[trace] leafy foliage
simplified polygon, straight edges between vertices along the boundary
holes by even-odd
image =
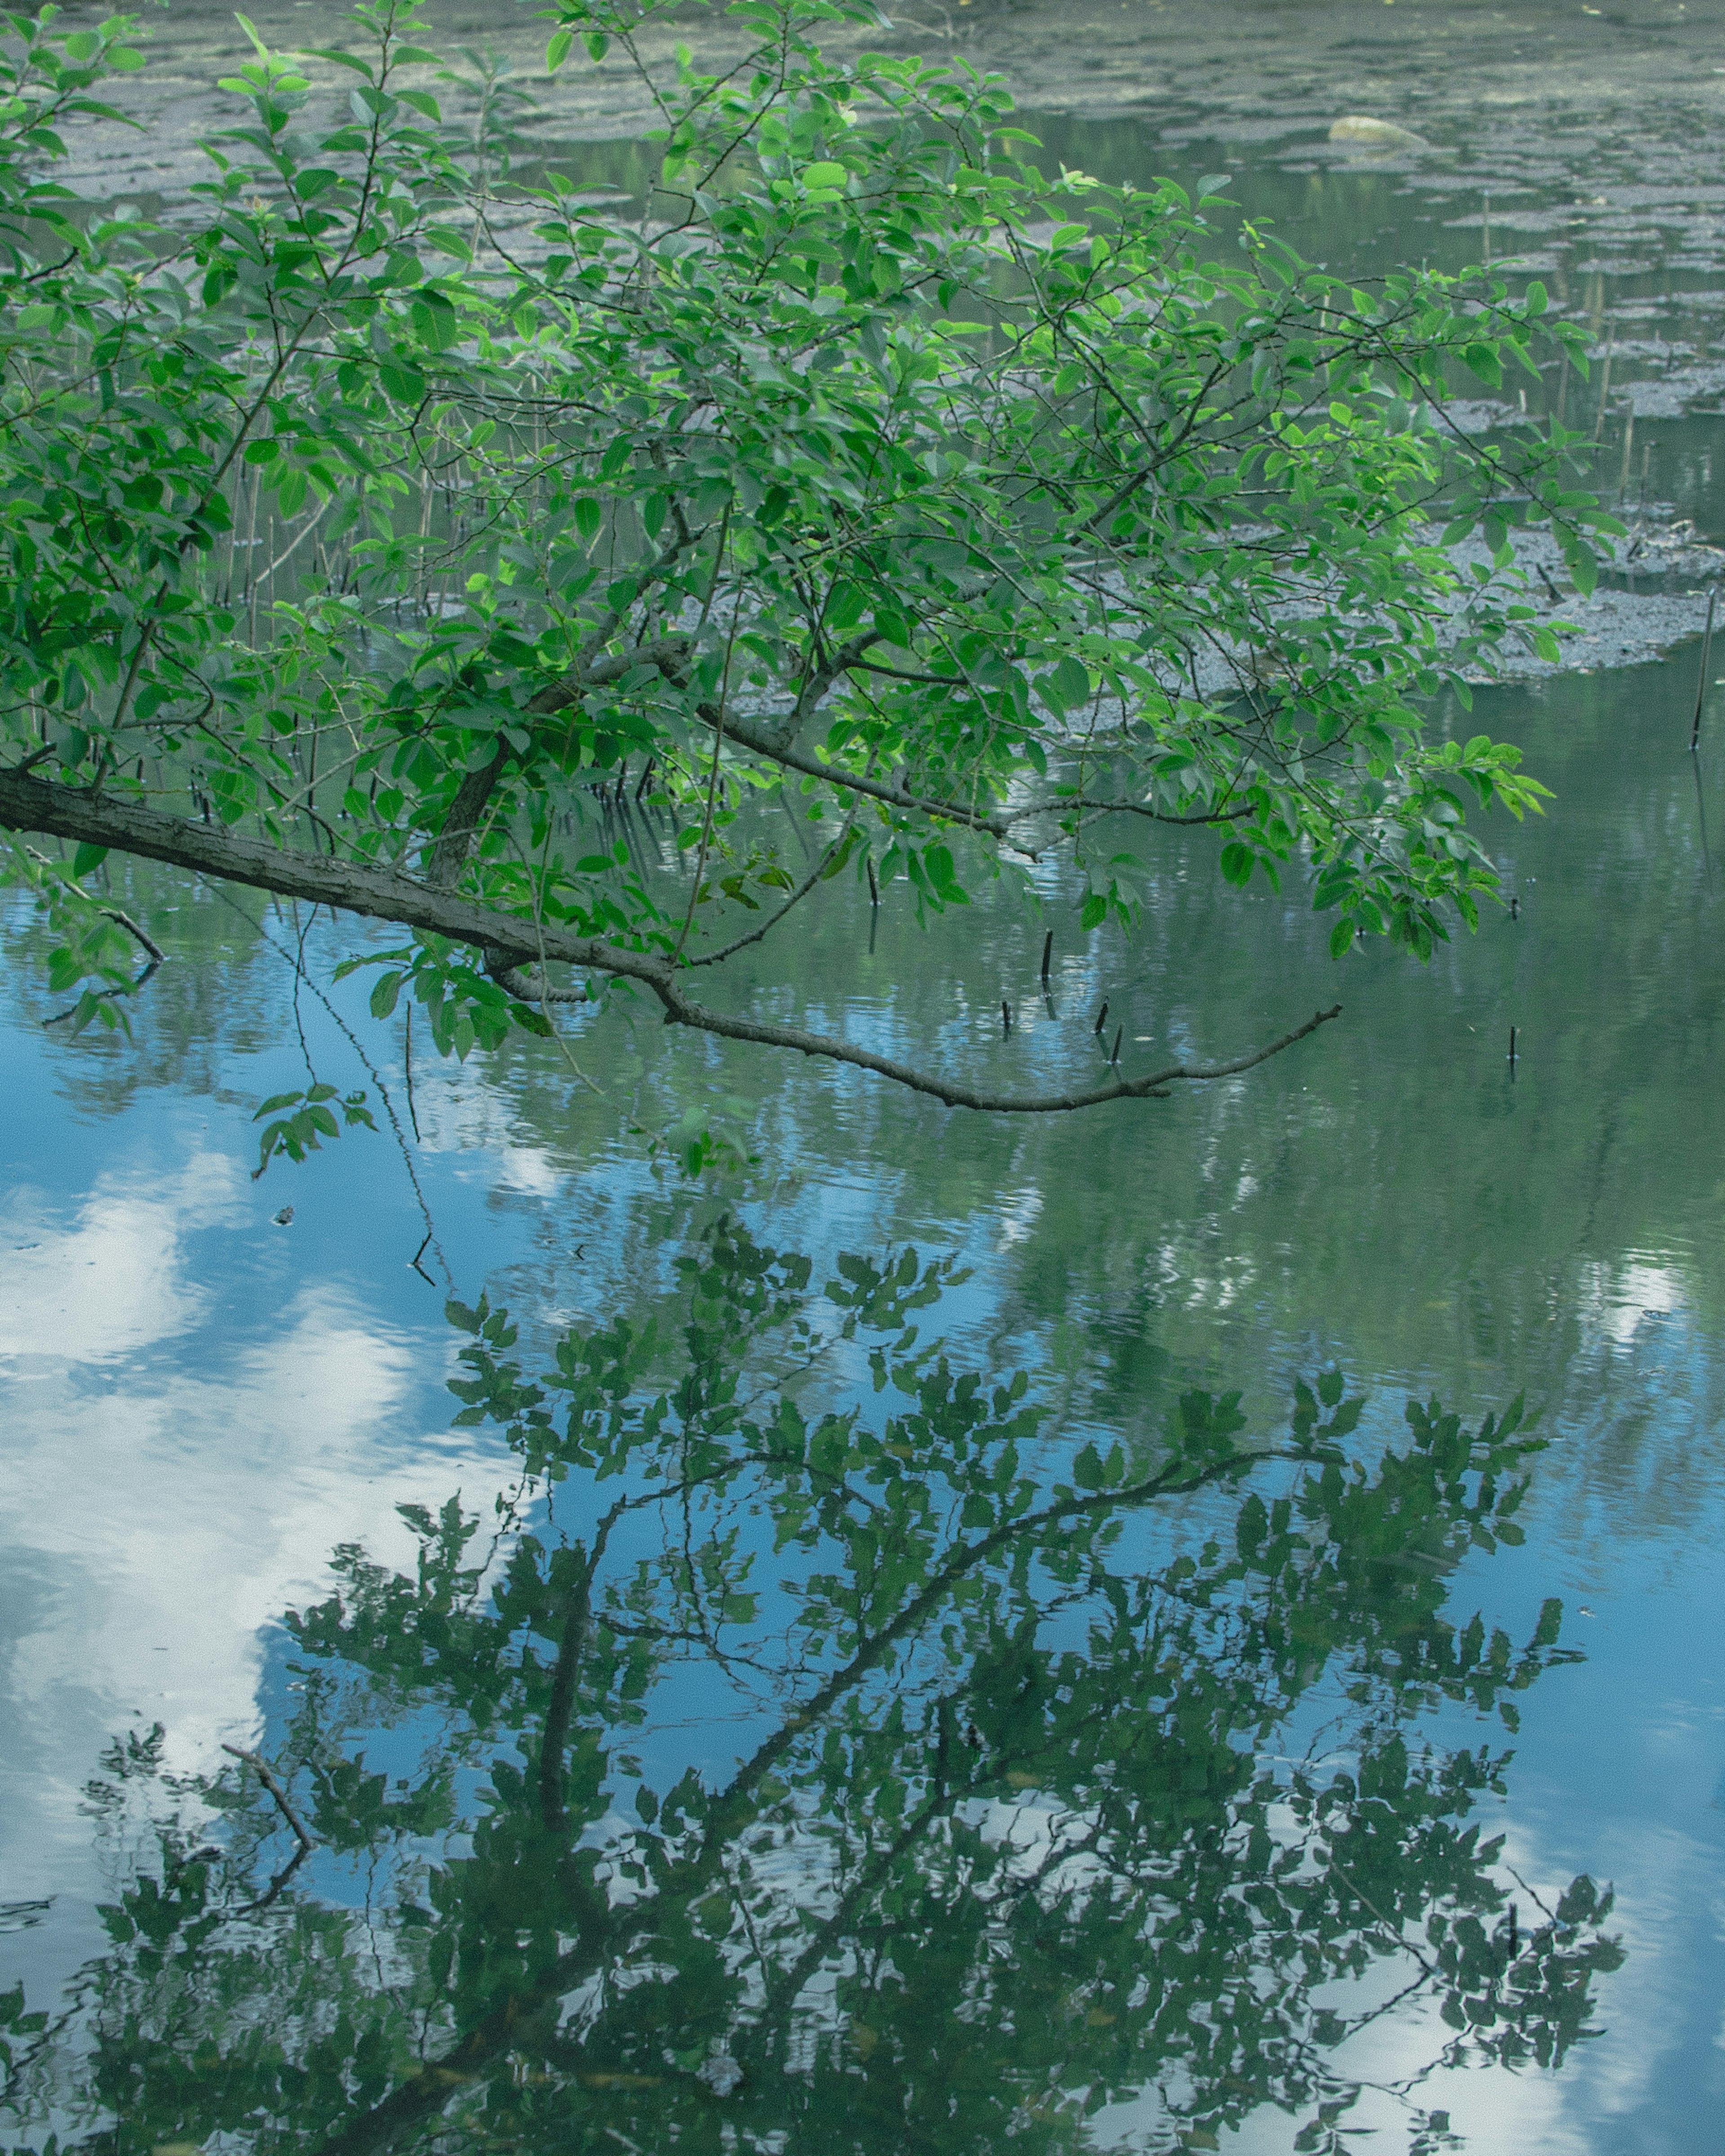
[[[62,2150],[105,2146],[111,2113],[142,2146],[227,2136],[249,2150],[657,2147],[1070,2149],[1100,2105],[1146,2101],[1145,2147],[1207,2148],[1266,2103],[1293,2114],[1301,2149],[1339,2148],[1366,2097],[1400,2106],[1412,2150],[1450,2146],[1431,2079],[1446,2067],[1558,2064],[1590,2031],[1594,1983],[1621,1959],[1602,1929],[1610,1898],[1582,1879],[1552,1907],[1518,1907],[1471,1810],[1507,1768],[1490,1741],[1446,1750],[1420,1738],[1417,1718],[1436,1706],[1498,1718],[1565,1650],[1553,1603],[1526,1645],[1445,1611],[1456,1563],[1511,1533],[1536,1444],[1514,1410],[1471,1431],[1435,1406],[1409,1408],[1406,1446],[1371,1460],[1344,1454],[1360,1411],[1334,1372],[1299,1391],[1284,1440],[1249,1443],[1238,1396],[1190,1393],[1146,1457],[1046,1428],[1024,1372],[991,1381],[919,1329],[956,1275],[946,1263],[847,1257],[818,1295],[809,1265],[724,1222],[689,1257],[664,1319],[568,1332],[531,1376],[506,1310],[450,1305],[464,1346],[459,1421],[505,1428],[527,1478],[485,1532],[460,1503],[403,1509],[419,1554],[406,1573],[344,1548],[331,1599],[290,1619],[302,1702],[271,1750],[318,1852],[261,1885],[283,1824],[253,1774],[204,1780],[110,1912],[114,1950],[79,1979],[89,2062],[13,2071],[8,2098],[20,2122],[55,2110]],[[1369,2091],[1332,2056],[1401,1986],[1437,2005],[1451,2035],[1423,2070]]]
[[[1027,165],[999,80],[914,59],[823,55],[828,28],[874,19],[862,0],[747,0],[727,11],[759,49],[730,72],[655,80],[660,180],[644,211],[560,177],[523,184],[495,128],[446,121],[409,3],[366,0],[352,18],[360,47],[314,55],[349,85],[331,124],[297,63],[262,46],[223,85],[237,103],[187,223],[76,218],[38,170],[103,71],[137,64],[129,18],[76,33],[13,18],[0,116],[0,553],[12,603],[0,628],[0,726],[70,831],[98,795],[267,839],[281,877],[322,855],[380,873],[366,909],[413,924],[420,879],[459,886],[516,952],[551,928],[681,966],[849,875],[906,883],[922,911],[941,916],[1030,850],[1065,850],[1078,927],[1133,916],[1145,861],[1122,838],[1167,820],[1214,824],[1226,882],[1309,872],[1339,953],[1379,932],[1421,957],[1495,886],[1468,810],[1538,808],[1543,791],[1504,743],[1429,737],[1422,704],[1508,639],[1556,649],[1524,601],[1513,533],[1549,521],[1584,591],[1602,513],[1569,483],[1574,435],[1481,444],[1445,418],[1451,384],[1533,366],[1550,324],[1544,295],[1421,271],[1358,284],[1315,270],[1250,223],[1231,247],[1180,187],[1117,188]],[[429,941],[391,963],[427,1004],[446,1053],[487,1044],[536,1001]],[[560,0],[551,64],[620,47],[669,0]],[[631,774],[665,834],[632,847],[590,827]],[[1492,568],[1463,575],[1447,549],[1481,532]],[[42,792],[5,796],[14,824],[50,815]],[[102,967],[73,937],[65,965]]]

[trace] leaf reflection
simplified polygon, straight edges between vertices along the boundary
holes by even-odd
[[[991,1383],[918,1337],[918,1318],[957,1279],[947,1265],[842,1260],[833,1283],[724,1223],[684,1262],[675,1324],[571,1332],[533,1378],[505,1311],[463,1308],[462,1422],[503,1424],[525,1477],[487,1527],[459,1506],[403,1509],[420,1546],[411,1577],[342,1548],[332,1598],[290,1618],[302,1704],[266,1748],[275,1790],[244,1764],[191,1785],[162,1777],[156,1741],[116,1747],[95,1805],[116,1820],[149,1789],[154,1840],[106,1917],[113,1943],[51,2026],[0,2003],[10,2112],[63,2151],[196,2146],[332,2156],[383,2149],[941,2151],[1206,2147],[1266,2105],[1293,2115],[1300,2150],[1341,2149],[1363,2097],[1397,2106],[1413,2151],[1458,2146],[1431,2101],[1444,2067],[1556,2066],[1589,2029],[1593,1981],[1622,1958],[1599,1930],[1610,1900],[1580,1879],[1553,1909],[1512,1899],[1471,1807],[1502,1784],[1507,1753],[1422,1740],[1420,1718],[1457,1708],[1515,1724],[1513,1697],[1567,1651],[1552,1603],[1527,1643],[1443,1614],[1463,1553],[1515,1539],[1532,1440],[1517,1409],[1471,1433],[1437,1408],[1409,1408],[1406,1445],[1356,1463],[1343,1454],[1360,1414],[1333,1373],[1298,1391],[1286,1436],[1250,1444],[1236,1395],[1189,1394],[1153,1457],[1045,1431],[1024,1373]],[[1416,2001],[1449,2030],[1403,2082],[1370,2090],[1348,2067],[1348,2038]],[[282,1877],[297,1818],[316,1848]]]

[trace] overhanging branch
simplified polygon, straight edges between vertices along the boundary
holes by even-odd
[[[1007,1115],[1064,1112],[1122,1101],[1165,1097],[1173,1084],[1211,1081],[1243,1072],[1284,1051],[1340,1014],[1340,1005],[1324,1010],[1266,1045],[1219,1063],[1171,1065],[1147,1075],[1081,1091],[1039,1095],[1004,1093],[952,1081],[831,1036],[715,1011],[683,993],[680,968],[667,957],[574,934],[560,925],[508,914],[388,869],[307,853],[161,813],[112,792],[96,793],[41,779],[15,770],[0,773],[0,826],[101,846],[235,883],[444,937],[482,952],[494,975],[509,975],[511,993],[531,988],[537,1001],[547,989],[542,972],[516,973],[546,960],[639,983],[657,996],[668,1022],[723,1037],[819,1057],[865,1070],[952,1106]]]
[[[1174,1064],[1147,1075],[1082,1091],[1045,1095],[1015,1095],[961,1085],[834,1038],[716,1012],[683,997],[676,981],[668,974],[651,984],[665,1009],[668,1022],[688,1025],[725,1037],[824,1057],[863,1069],[948,1105],[1000,1114],[1037,1114],[1065,1112],[1120,1101],[1166,1097],[1175,1082],[1204,1082],[1244,1072],[1281,1053],[1341,1014],[1341,1004],[1318,1012],[1303,1024],[1265,1046],[1216,1064]]]
[[[795,711],[783,720],[766,720],[705,698],[693,704],[696,716],[729,742],[778,766],[876,801],[901,813],[914,812],[975,830],[1034,860],[1036,853],[1014,833],[1026,820],[1079,808],[1108,809],[1178,826],[1228,823],[1251,813],[1245,807],[1184,814],[1162,810],[1145,803],[1057,796],[1007,810],[988,810],[976,804],[912,790],[906,783],[846,770],[798,745],[796,734],[806,718],[810,699],[806,689]],[[619,678],[635,665],[654,665],[676,688],[688,689],[692,646],[690,638],[680,634],[644,643],[627,654],[595,663],[535,696],[526,708],[536,715],[567,709],[590,685]],[[877,639],[867,635],[848,644],[815,678],[822,694],[844,672],[871,670],[860,654]]]

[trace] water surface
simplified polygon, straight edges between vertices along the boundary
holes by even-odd
[[[928,929],[841,887],[728,992],[778,1014],[971,1072],[1044,1081],[1094,1066],[1101,1001],[1127,1058],[1238,1050],[1341,997],[1343,1022],[1240,1081],[1076,1120],[998,1124],[674,1032],[626,1008],[570,1027],[598,1099],[531,1040],[446,1069],[366,1014],[362,978],[316,1000],[290,961],[302,930],[316,978],[365,937],[116,863],[116,890],[171,952],[122,1041],[64,1037],[26,914],[8,916],[4,1506],[3,1967],[49,2025],[13,2033],[8,2143],[114,2149],[550,2148],[1291,2148],[1371,2125],[1384,2145],[1617,2154],[1704,2147],[1721,2096],[1722,1907],[1720,1053],[1722,765],[1687,756],[1697,653],[1656,665],[1486,692],[1440,721],[1515,738],[1557,798],[1549,819],[1495,834],[1516,906],[1419,970],[1367,949],[1334,968],[1300,890],[1221,896],[1204,834],[1158,838],[1141,931],[1079,936],[1054,879],[1051,995],[1036,980],[1045,918],[1010,887]],[[1433,224],[1434,179],[1259,161],[1238,188],[1320,259],[1468,249],[1468,197]],[[1286,1440],[1296,1384],[1327,1373],[1363,1407],[1343,1446],[1368,1478],[1346,1505],[1317,1478],[1281,1541],[1250,1507],[1307,1486],[1296,1464],[1146,1496],[1170,1443],[1201,1470],[1235,1390],[1250,1439]],[[509,1306],[524,1380],[559,1368],[593,1420],[578,1452],[516,1416],[449,1427],[470,1334],[444,1317],[444,1294]],[[387,1087],[394,1117],[254,1183],[253,1109],[310,1064],[341,1086]],[[1551,1449],[1457,1483],[1409,1430],[1403,1404],[1439,1396],[1472,1428],[1524,1393]],[[1719,536],[1710,473],[1717,418],[1643,418],[1650,497]],[[1600,309],[1706,309],[1658,265],[1594,271]],[[691,1187],[672,1158],[688,1111],[730,1132],[751,1165]],[[1096,131],[1062,153],[1111,175],[1208,149]],[[962,1399],[915,1361],[909,1322],[981,1382]],[[653,1319],[657,1349],[570,1348]],[[574,1629],[578,1574],[621,1498]],[[542,1769],[548,1720],[568,1738],[555,1789]],[[845,1251],[892,1270],[896,1290],[837,1267]]]

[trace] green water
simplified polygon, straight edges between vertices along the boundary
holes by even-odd
[[[1037,980],[1045,920],[1010,888],[929,928],[842,886],[733,976],[738,1004],[996,1079],[1081,1075],[1123,1029],[1122,1059],[1243,1049],[1340,998],[1342,1022],[1239,1081],[1081,1119],[999,1124],[608,1012],[569,1029],[600,1098],[531,1040],[446,1070],[365,1014],[363,982],[295,1002],[290,917],[116,865],[116,891],[170,952],[125,1043],[62,1037],[28,917],[8,916],[0,1607],[0,1988],[11,1982],[0,2148],[120,2152],[1140,2149],[1687,2152],[1707,2147],[1719,2107],[1725,1699],[1721,1686],[1720,1056],[1722,764],[1687,756],[1694,650],[1656,666],[1481,694],[1464,724],[1517,739],[1557,797],[1548,820],[1494,834],[1517,906],[1419,971],[1365,951],[1334,968],[1301,892],[1223,895],[1204,834],[1158,836],[1141,932],[1079,937],[1056,877],[1050,995]],[[300,1039],[321,1075],[388,1092],[397,1122],[252,1183],[255,1102],[303,1079]],[[1660,439],[1666,497],[1707,527],[1712,421],[1677,418]],[[691,1108],[733,1133],[747,1168],[691,1187],[668,1142]],[[1547,1450],[1468,1445],[1523,1394]],[[444,1314],[444,1291],[511,1313],[479,1339]],[[320,921],[306,938],[315,978],[364,937]]]

